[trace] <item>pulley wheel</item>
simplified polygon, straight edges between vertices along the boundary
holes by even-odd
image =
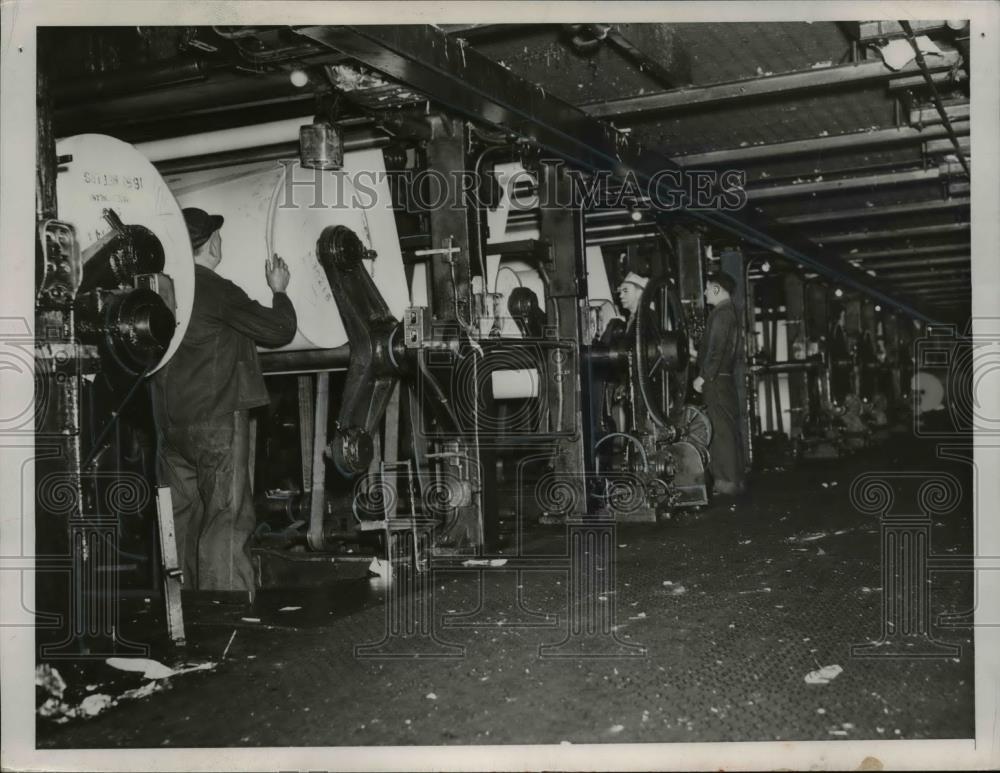
[[[671,418],[679,433],[680,438],[691,442],[704,448],[708,448],[712,438],[712,426],[707,414],[699,408],[690,404],[685,404]]]
[[[664,275],[651,280],[643,290],[636,314],[635,332],[631,374],[649,414],[656,425],[665,428],[672,425],[667,415],[683,403],[687,393],[689,352],[685,318],[681,302],[675,288],[670,285],[670,275]]]

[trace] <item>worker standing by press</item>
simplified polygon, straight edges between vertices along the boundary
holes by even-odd
[[[706,302],[711,308],[697,355],[698,374],[693,383],[694,389],[703,394],[705,406],[712,426],[712,437],[710,445],[710,467],[713,479],[713,491],[716,495],[733,496],[743,493],[746,487],[739,401],[735,376],[742,336],[740,320],[732,296],[736,286],[735,280],[723,271],[707,276],[704,294]]]
[[[283,259],[276,255],[265,262],[266,281],[274,296],[270,308],[250,299],[241,288],[214,272],[222,259],[222,216],[209,214],[197,207],[183,210],[195,258],[195,294],[190,322],[176,354],[152,379],[153,406],[158,438],[158,483],[171,489],[177,547],[185,590],[230,591],[252,602],[255,587],[249,544],[256,522],[249,482],[249,410],[270,402],[257,356],[256,346],[277,347],[292,341],[298,324],[293,306],[285,292],[291,275]]]

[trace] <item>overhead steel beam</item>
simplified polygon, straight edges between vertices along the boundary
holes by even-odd
[[[908,20],[899,20],[899,24],[903,29],[914,53],[915,60],[931,92],[931,96],[944,126],[948,130],[949,136],[959,160],[963,167],[967,178],[971,181],[971,172],[964,156],[960,141],[952,126],[951,121],[946,112],[941,97],[936,88],[935,79],[917,41],[912,27]]]
[[[863,261],[873,259],[898,257],[912,257],[920,255],[938,255],[955,252],[969,253],[970,247],[967,241],[963,243],[949,244],[915,248],[911,247],[896,248],[888,250],[853,252],[845,256],[851,260],[859,260]]]
[[[663,88],[671,88],[678,85],[676,77],[658,61],[637,47],[615,26],[608,31],[607,40],[624,55],[640,66],[641,71],[656,79]]]
[[[944,155],[956,153],[955,143],[949,138],[942,138],[929,141],[924,144],[924,152],[928,155]],[[971,137],[967,136],[957,136],[959,132],[956,132],[956,136],[958,147],[963,157],[968,156],[971,152]]]
[[[920,214],[968,207],[972,204],[970,198],[951,198],[940,200],[930,200],[903,204],[867,207],[804,214],[777,218],[777,222],[790,225],[810,224],[817,223],[901,215]]]
[[[483,23],[481,24],[460,24],[440,25],[441,29],[450,36],[463,38],[470,41],[482,38],[527,31],[537,31],[543,28],[557,25],[539,24],[525,24]]]
[[[942,176],[940,168],[932,168],[907,171],[811,182],[755,188],[748,189],[747,194],[751,201],[760,201],[814,193],[818,194],[844,192],[864,188],[872,188],[937,181]]]
[[[872,42],[888,38],[900,37],[905,34],[898,21],[883,20],[875,21],[848,22],[844,25],[854,30],[856,24],[856,34],[859,42]],[[925,33],[931,30],[939,29],[947,27],[945,20],[926,20],[911,22],[913,30]]]
[[[971,263],[971,258],[968,254],[949,257],[942,257],[918,258],[909,260],[866,262],[864,264],[865,269],[879,270],[899,268],[933,266]]]
[[[864,241],[871,241],[898,238],[919,238],[959,232],[968,232],[971,226],[970,222],[963,222],[899,229],[893,229],[878,231],[848,233],[844,234],[818,235],[812,238],[817,241],[826,244],[835,244]]]
[[[888,83],[887,87],[890,92],[897,92],[901,91],[927,87],[929,84],[922,74],[894,79]],[[935,72],[930,77],[930,84],[950,84],[954,78],[953,72]]]
[[[753,146],[742,147],[681,156],[674,158],[683,167],[716,166],[739,162],[743,163],[815,153],[826,153],[865,147],[908,144],[949,137],[944,126],[935,126],[922,129],[914,127],[898,127],[853,132],[844,134]],[[968,121],[954,126],[957,133],[970,132]]]
[[[945,278],[950,279],[964,276],[967,280],[967,276],[971,271],[971,267],[964,267],[966,268],[949,270],[945,269],[937,270],[932,269],[924,270],[914,270],[906,268],[900,269],[885,269],[877,271],[878,275],[889,281],[894,283],[901,280],[919,279],[928,278]]]
[[[912,109],[909,115],[909,124],[914,125],[920,125],[927,126],[941,123],[941,116],[936,106]],[[956,122],[961,121],[968,122],[970,115],[970,103],[966,102],[959,104],[944,105],[945,113],[951,121]]]
[[[954,288],[959,289],[965,287],[969,287],[971,293],[971,281],[970,277],[957,277],[952,279],[926,279],[904,280],[892,280],[892,285],[900,290],[907,291],[911,289],[922,287],[935,288]]]
[[[746,101],[754,98],[784,96],[805,91],[813,93],[826,88],[835,88],[847,85],[864,85],[886,81],[921,71],[916,63],[912,61],[899,70],[893,71],[879,59],[841,66],[811,69],[782,74],[742,80],[694,88],[687,88],[586,104],[581,106],[591,117],[610,118],[675,109],[703,108]],[[961,58],[958,52],[945,52],[943,56],[929,63],[933,72],[946,71],[957,65]]]
[[[924,287],[917,290],[919,292],[936,292],[957,294],[966,291],[971,292],[971,285],[966,285],[961,287],[933,286]]]
[[[609,172],[616,177],[631,176],[641,184],[650,187],[664,201],[683,192],[664,172],[682,172],[675,162],[653,150],[643,147],[640,138],[632,137],[630,143],[615,129],[520,77],[456,39],[435,28],[426,25],[302,26],[293,31],[349,56],[420,93],[447,110],[478,122],[490,124],[535,142],[544,151],[562,159],[578,169],[591,172]],[[839,254],[813,245],[801,233],[759,217],[746,208],[740,211],[684,209],[687,218],[724,230],[752,245],[764,248],[898,308],[902,312],[930,323],[938,322],[932,315],[893,295],[883,284],[843,261]]]

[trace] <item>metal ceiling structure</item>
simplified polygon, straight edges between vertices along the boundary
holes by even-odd
[[[774,255],[926,322],[962,321],[969,313],[971,298],[944,281],[936,294],[933,280],[966,277],[971,264],[969,190],[965,167],[970,158],[967,29],[946,21],[914,23],[913,34],[928,36],[921,62],[916,55],[889,67],[883,60],[883,47],[910,43],[906,24],[863,22],[650,24],[253,27],[244,28],[120,28],[111,40],[94,37],[77,57],[89,65],[74,67],[71,52],[61,58],[67,70],[51,74],[57,132],[110,131],[133,142],[308,114],[314,109],[315,94],[288,81],[292,68],[308,71],[312,84],[344,95],[344,117],[380,116],[427,103],[524,138],[581,169],[649,180],[662,170],[735,169],[745,172],[748,203],[741,211],[688,210],[684,216],[755,255]],[[353,91],[333,75],[339,66],[381,79],[379,88]],[[641,223],[629,238],[650,238],[656,231]],[[659,178],[664,194],[672,187]]]

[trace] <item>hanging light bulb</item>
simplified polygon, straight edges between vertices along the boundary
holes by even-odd
[[[842,297],[843,295],[843,290],[840,288],[836,288],[834,292],[834,295],[838,298]]]

